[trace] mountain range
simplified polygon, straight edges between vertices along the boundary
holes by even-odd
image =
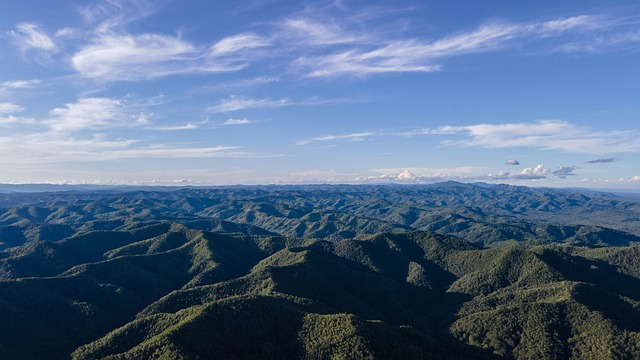
[[[430,185],[363,185],[247,186],[207,188],[112,188],[0,193],[0,359],[195,359],[368,358],[391,359],[424,358],[459,359],[583,359],[636,358],[640,356],[640,228],[640,203],[632,197],[594,192],[448,182]]]

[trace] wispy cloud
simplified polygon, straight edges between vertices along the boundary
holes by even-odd
[[[122,99],[101,97],[103,98],[82,98],[74,102],[52,109],[44,119],[23,118],[10,115],[24,110],[21,106],[8,102],[0,103],[0,126],[9,129],[0,135],[0,151],[3,155],[0,163],[13,165],[36,164],[58,164],[68,162],[89,162],[128,159],[156,158],[160,159],[240,157],[264,157],[281,156],[278,154],[253,152],[243,147],[202,143],[156,140],[147,134],[141,137],[135,137],[128,129],[137,128],[142,132],[146,130],[157,130],[172,131],[196,129],[207,123],[208,119],[183,125],[158,126],[144,113],[159,103],[157,98],[137,99],[130,97]]]
[[[135,33],[130,31],[130,24],[153,14],[163,7],[166,1],[126,0],[111,0],[89,6],[79,6],[78,10],[85,22],[84,28],[64,27],[56,32],[56,41],[71,43],[59,46],[35,23],[18,23],[10,34],[23,52],[32,49],[52,54],[60,49],[74,49],[63,57],[71,59],[71,66],[82,76],[106,82],[139,80],[186,74],[208,74],[237,72],[257,64],[269,70],[312,78],[361,77],[383,73],[430,72],[443,71],[445,58],[470,54],[493,52],[506,49],[530,53],[550,51],[594,51],[588,47],[613,48],[640,41],[640,34],[633,24],[620,24],[616,19],[586,14],[547,20],[524,22],[492,21],[464,30],[435,37],[429,33],[409,34],[400,27],[395,29],[383,22],[369,18],[388,16],[391,11],[348,11],[348,6],[335,12],[336,7],[309,6],[306,11],[287,15],[275,21],[268,20],[262,24],[261,31],[241,29],[236,33],[223,38],[212,37],[198,42],[188,40],[189,31],[173,35],[157,33]]]
[[[91,129],[104,129],[122,127],[129,127],[142,125],[148,123],[143,114],[136,114],[127,109],[121,100],[109,98],[83,98],[74,103],[67,104],[63,107],[54,109],[50,111],[51,118],[46,122],[52,131],[57,132],[73,132]]]
[[[227,120],[221,125],[245,125],[253,123],[253,122],[247,119],[248,118],[236,119],[231,118]]]
[[[14,126],[25,125],[34,123],[34,120],[30,118],[16,116],[13,115],[24,111],[26,109],[22,106],[9,102],[4,102],[0,104],[0,126],[6,128]]]
[[[252,78],[226,82],[218,83],[198,88],[192,92],[198,93],[214,91],[225,92],[236,92],[239,90],[243,90],[255,87],[274,83],[278,83],[280,80],[280,76],[257,76]]]
[[[97,32],[109,32],[122,30],[129,24],[133,22],[147,17],[161,9],[167,1],[163,0],[150,1],[146,0],[110,0],[85,6],[78,6],[77,9],[85,22],[95,27]]]
[[[222,39],[211,47],[211,54],[214,56],[219,56],[233,54],[237,54],[244,50],[255,49],[268,46],[271,43],[266,38],[252,33],[246,33],[244,34],[238,34]]]
[[[595,131],[560,120],[544,120],[534,123],[484,124],[465,126],[446,126],[441,129],[466,136],[470,139],[458,140],[446,140],[445,144],[455,146],[477,146],[491,148],[530,147],[548,150],[558,150],[571,152],[599,154],[640,151],[640,133],[634,130],[624,131]]]
[[[15,89],[26,89],[34,87],[40,83],[40,81],[36,79],[33,79],[29,80],[15,80],[7,81],[0,83],[0,91],[4,90]]]
[[[0,103],[0,116],[9,114],[13,114],[24,111],[24,107],[21,106],[13,103],[7,102],[3,102],[5,103]]]
[[[491,52],[514,46],[522,47],[522,43],[525,43],[550,37],[560,37],[568,33],[584,32],[604,26],[598,17],[587,15],[582,15],[536,23],[487,23],[471,31],[443,37],[429,42],[417,38],[355,37],[347,33],[339,34],[340,29],[335,27],[331,28],[298,21],[299,27],[312,29],[309,36],[312,44],[319,45],[332,44],[331,39],[352,46],[344,50],[316,56],[300,56],[293,64],[294,68],[310,77],[364,76],[378,73],[397,72],[427,72],[440,71],[443,66],[437,62],[444,58],[467,54]],[[326,41],[317,41],[318,37]],[[292,27],[289,20],[288,26]]]
[[[206,55],[207,51],[190,43],[177,36],[167,36],[151,34],[135,35],[122,35],[108,34],[95,39],[92,44],[84,47],[71,57],[72,65],[81,75],[99,80],[107,81],[148,79],[172,75],[182,74],[215,73],[236,71],[246,66],[233,58],[220,59]]]
[[[174,131],[193,130],[201,128],[205,124],[209,123],[209,119],[207,118],[203,120],[198,122],[189,122],[185,124],[179,125],[167,125],[161,126],[153,125],[148,129],[159,131]]]
[[[349,32],[335,22],[322,22],[307,18],[301,17],[296,18],[287,18],[279,24],[280,30],[275,37],[296,41],[305,46],[320,46],[350,44],[361,43],[367,43],[372,41],[371,35],[364,32]]]
[[[362,141],[368,138],[379,136],[381,135],[381,133],[375,132],[360,132],[356,133],[337,135],[327,135],[309,139],[305,140],[300,140],[296,142],[296,145],[306,145],[313,142],[334,141],[338,140],[357,141]]]
[[[449,138],[440,142],[443,146],[500,148],[509,148],[524,147],[582,153],[597,154],[636,152],[640,151],[640,132],[633,130],[625,130],[595,131],[561,120],[542,120],[532,123],[483,124],[462,126],[453,126],[447,125],[432,129],[419,129],[408,131],[372,131],[359,133],[322,136],[298,141],[297,145],[305,145],[319,141],[333,141],[383,137],[445,136]]]
[[[257,98],[239,95],[232,95],[228,97],[220,100],[218,104],[208,107],[207,111],[222,113],[238,111],[249,109],[263,109],[276,108],[288,106],[315,106],[334,105],[359,103],[371,101],[370,99],[362,96],[337,98],[327,98],[313,97],[305,99],[293,99],[285,97],[279,99],[267,98]]]
[[[175,131],[190,130],[194,130],[199,128],[199,124],[189,123],[191,122],[188,123],[183,125],[165,126],[158,126],[153,128],[153,130],[164,131]]]
[[[198,44],[183,38],[182,34],[171,35],[155,33],[132,33],[127,30],[127,25],[135,21],[149,16],[159,10],[166,1],[126,0],[111,0],[102,4],[78,8],[89,27],[82,31],[86,40],[80,43],[75,52],[70,55],[72,67],[82,76],[102,81],[129,81],[150,79],[168,76],[191,74],[206,74],[238,71],[246,67],[248,61],[255,59],[255,50],[270,45],[268,38],[252,33],[242,33],[204,43]],[[64,34],[73,34],[78,31],[72,29],[65,29]]]
[[[270,108],[286,106],[292,104],[288,98],[275,99],[267,98],[254,98],[243,96],[231,96],[222,100],[221,100],[219,104],[209,108],[209,111],[216,112],[228,112],[242,110],[252,108]]]
[[[47,53],[51,53],[57,51],[57,47],[50,37],[40,29],[40,28],[37,24],[29,23],[20,23],[15,26],[15,30],[8,32],[22,52],[24,52],[32,49]]]
[[[392,44],[380,49],[369,51],[352,50],[324,56],[316,57],[303,56],[298,58],[293,64],[294,69],[303,72],[310,77],[334,77],[347,75],[356,76],[363,76],[373,74],[396,72],[433,72],[441,70],[441,66],[436,64],[424,64],[420,59],[416,59],[415,54],[411,54],[414,46],[410,42]]]
[[[130,139],[108,139],[103,135],[96,135],[85,138],[80,138],[52,133],[36,133],[19,137],[0,137],[0,149],[5,156],[0,162],[7,164],[37,164],[84,161],[103,161],[138,158],[159,158],[163,159],[192,158],[241,157],[255,157],[278,156],[274,154],[263,154],[250,152],[241,147],[229,146],[191,146],[167,144],[160,145],[144,144],[142,140]]]

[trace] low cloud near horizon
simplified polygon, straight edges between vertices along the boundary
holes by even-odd
[[[576,175],[574,172],[576,168],[576,166],[560,166],[557,170],[553,171],[552,174],[559,177],[559,178],[564,179],[568,176],[572,176]]]
[[[600,158],[602,159],[598,159],[587,161],[585,162],[587,163],[609,163],[614,162],[620,160],[617,158]]]

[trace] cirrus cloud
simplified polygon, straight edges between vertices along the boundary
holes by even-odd
[[[597,154],[636,152],[640,151],[640,133],[636,130],[620,130],[596,131],[561,120],[541,120],[533,123],[522,122],[518,123],[490,124],[485,123],[474,125],[458,126],[446,125],[431,129],[418,129],[410,131],[372,131],[349,134],[326,135],[309,139],[297,141],[297,145],[304,145],[318,141],[333,141],[383,137],[441,136],[448,138],[441,141],[441,145],[457,147],[511,148],[524,147],[580,153]]]
[[[12,114],[24,111],[24,107],[21,106],[13,103],[7,102],[3,102],[5,103],[0,103],[0,116],[3,115]]]
[[[129,127],[143,124],[147,121],[144,115],[133,113],[127,110],[121,100],[109,98],[83,98],[74,103],[68,103],[63,107],[54,109],[50,111],[51,118],[47,123],[52,131],[57,132],[73,132],[91,129],[102,129],[120,127]]]
[[[37,24],[31,23],[20,23],[15,26],[15,30],[8,32],[22,52],[24,52],[32,49],[47,53],[57,52],[57,48],[55,44],[47,34],[43,32]]]
[[[227,120],[221,125],[243,125],[250,124],[253,122],[247,119],[248,118],[236,119],[231,118]]]
[[[452,146],[463,146],[467,147],[476,146],[490,148],[532,147],[547,150],[558,150],[570,152],[598,154],[640,151],[640,134],[637,130],[619,131],[614,130],[608,131],[595,131],[561,120],[543,120],[533,123],[482,124],[465,126],[445,126],[440,129],[453,134],[460,134],[468,137],[468,139],[458,140],[445,140],[444,144]]]
[[[230,96],[228,98],[221,100],[219,104],[209,108],[210,111],[217,112],[229,112],[252,108],[269,108],[280,107],[290,105],[290,100],[287,98],[276,99],[266,98],[254,98],[242,96]]]
[[[182,74],[213,73],[236,71],[246,66],[233,58],[218,58],[207,55],[207,51],[192,44],[176,36],[166,36],[153,34],[133,35],[118,35],[110,34],[101,36],[90,45],[84,47],[71,57],[71,62],[75,70],[83,76],[99,80],[109,81],[126,80],[140,80]]]

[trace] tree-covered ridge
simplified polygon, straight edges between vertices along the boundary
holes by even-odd
[[[473,359],[478,358],[603,359],[640,357],[640,253],[630,224],[625,231],[585,224],[562,224],[499,214],[499,210],[464,205],[456,209],[423,205],[425,213],[406,212],[404,219],[453,219],[468,232],[449,230],[459,236],[418,230],[405,222],[384,220],[385,213],[404,214],[383,202],[386,195],[402,204],[413,201],[405,191],[431,191],[429,187],[372,187],[361,194],[346,186],[334,195],[326,189],[288,187],[280,188],[196,189],[162,192],[50,194],[33,194],[35,201],[4,207],[0,230],[6,248],[0,252],[0,358],[21,359],[110,359],[307,358],[405,359],[410,358]],[[283,236],[284,219],[310,227],[349,219],[350,233],[331,232],[327,238]],[[635,202],[607,197],[584,199],[571,194],[554,193],[557,202],[584,201],[575,206],[587,209],[611,200],[633,217]],[[439,192],[454,186],[462,199],[484,193],[484,187],[446,183]],[[521,197],[540,196],[540,190],[515,188]],[[319,201],[310,211],[290,204]],[[362,225],[374,210],[378,214],[369,227]],[[397,225],[388,232],[370,233],[390,224]],[[211,210],[219,211],[228,206],[224,220]],[[513,235],[514,227],[530,235]],[[315,200],[307,191],[319,191]],[[260,223],[250,219],[260,213]]]

